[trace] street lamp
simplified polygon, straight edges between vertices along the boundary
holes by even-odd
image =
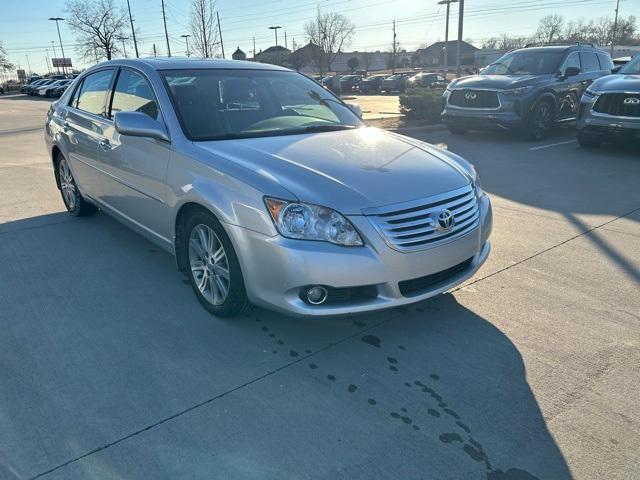
[[[275,46],[278,46],[278,43],[277,30],[283,27],[279,26],[271,26],[267,28],[274,30],[275,38]]]
[[[179,35],[186,40],[186,56],[189,57],[190,57],[190,55],[188,39],[191,36],[188,34]]]
[[[445,35],[444,58],[444,62],[445,78],[448,68],[448,44],[449,24],[450,4],[458,2],[458,0],[441,0],[437,3],[440,5],[446,4],[447,8],[446,9],[446,20]],[[457,48],[460,48],[459,44]]]
[[[63,61],[63,65],[62,70],[63,68],[63,73],[66,74],[66,68],[64,65],[64,59],[66,58],[64,52],[59,26],[59,21],[64,21],[64,18],[58,17],[52,17],[48,19],[48,20],[57,22],[56,23],[57,31],[59,38],[60,45],[62,53]]]

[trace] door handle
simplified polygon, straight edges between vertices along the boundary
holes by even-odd
[[[105,151],[107,151],[111,149],[112,147],[108,139],[104,139],[99,142],[99,146]]]
[[[65,120],[62,124],[62,130],[67,133],[70,127],[68,122],[66,121]]]

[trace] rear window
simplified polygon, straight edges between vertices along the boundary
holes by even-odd
[[[598,52],[597,54],[602,71],[603,70],[610,70],[614,68],[613,62],[608,54],[603,52]]]

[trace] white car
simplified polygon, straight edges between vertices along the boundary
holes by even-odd
[[[72,79],[61,79],[40,87],[36,91],[37,96],[49,96],[48,94],[55,89],[69,84],[74,80]]]

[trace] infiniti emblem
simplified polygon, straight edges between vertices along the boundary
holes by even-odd
[[[473,100],[477,98],[477,94],[474,92],[470,91],[465,93],[465,98],[468,100]]]
[[[627,97],[629,98],[625,98],[623,102],[626,105],[640,105],[640,98],[632,97]]]
[[[447,232],[453,227],[455,223],[455,219],[453,215],[450,211],[445,209],[440,212],[437,217],[438,231],[443,232]]]

